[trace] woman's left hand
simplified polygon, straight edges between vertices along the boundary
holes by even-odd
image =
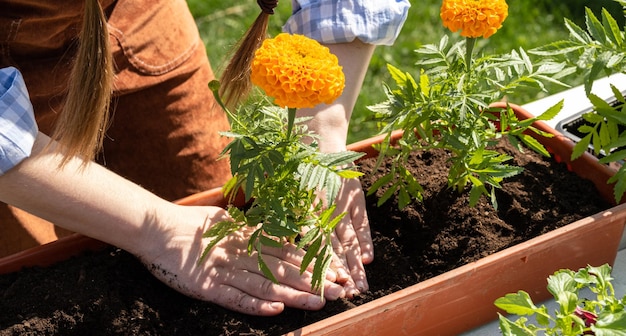
[[[332,243],[335,254],[335,258],[332,266],[337,273],[337,281],[344,284],[346,296],[350,298],[369,289],[364,265],[372,262],[374,258],[374,252],[365,202],[365,197],[359,179],[344,179],[340,190],[335,202],[336,206],[335,215],[345,212],[346,214],[337,225],[332,236]]]

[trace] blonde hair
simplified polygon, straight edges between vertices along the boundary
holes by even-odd
[[[256,0],[262,11],[244,35],[230,61],[224,70],[220,78],[221,87],[219,93],[226,106],[233,107],[243,100],[249,93],[251,88],[250,73],[251,64],[255,51],[259,48],[266,36],[267,28],[270,15],[274,14],[274,8],[278,5],[278,0]]]
[[[102,147],[109,118],[109,108],[112,91],[113,75],[112,57],[110,51],[106,18],[98,0],[85,0],[84,20],[79,39],[79,47],[70,76],[67,94],[62,112],[57,121],[51,138],[60,144],[59,149],[63,154],[62,166],[75,156],[82,156],[86,161],[92,160]],[[220,94],[227,106],[234,106],[247,96],[251,88],[250,75],[250,66],[254,54],[265,38],[269,19],[279,0],[256,0],[262,11],[245,34],[220,79],[221,83]]]
[[[97,0],[86,0],[84,8],[84,20],[80,34],[78,51],[70,75],[67,94],[63,108],[51,137],[61,145],[57,147],[64,155],[61,166],[65,164],[71,157],[80,156],[87,161],[93,159],[102,146],[105,132],[108,125],[108,112],[111,98],[113,77],[112,57],[109,46],[109,40],[106,19],[102,8]]]

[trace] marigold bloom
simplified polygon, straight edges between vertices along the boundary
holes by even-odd
[[[274,38],[265,40],[260,48],[256,52],[251,67],[251,82],[265,91],[267,95],[275,98],[275,103],[282,107],[299,108],[312,107],[322,103],[330,104],[342,94],[345,84],[345,77],[336,56],[331,53],[328,48],[323,46],[316,41],[302,35],[293,35],[285,33],[281,33]]]
[[[508,6],[505,0],[443,0],[440,13],[444,26],[454,32],[461,30],[461,36],[471,38],[482,37],[487,38],[494,34],[502,25],[508,14]]]

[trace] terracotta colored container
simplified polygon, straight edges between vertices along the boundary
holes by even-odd
[[[497,309],[493,304],[495,299],[505,294],[522,289],[530,293],[535,303],[550,297],[546,289],[546,277],[561,268],[577,269],[588,265],[613,264],[615,259],[626,221],[626,204],[622,204],[479,260],[376,300],[289,333],[288,335],[396,335],[455,335],[470,330],[496,318]],[[602,196],[609,202],[613,202],[612,186],[605,183],[614,172],[588,153],[573,162],[569,160],[574,143],[542,122],[538,122],[533,125],[544,131],[557,134],[552,138],[537,138],[549,149],[555,160],[566,163],[570,169],[582,177],[592,180]],[[91,249],[101,248],[104,243],[79,235],[75,235],[0,260],[0,273],[14,272],[25,266],[45,266]],[[214,205],[225,206],[226,202],[219,188],[183,198],[177,203],[189,205]],[[365,152],[370,156],[377,155],[371,144],[382,141],[383,137],[376,137],[350,145],[351,150]],[[532,116],[520,106],[512,106],[520,119]]]

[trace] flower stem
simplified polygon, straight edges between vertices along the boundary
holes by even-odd
[[[472,60],[474,45],[475,47],[476,38],[468,38],[470,37],[466,38],[466,52],[465,56],[466,70],[468,74],[470,73],[472,64]]]
[[[296,108],[288,108],[288,115],[287,134],[287,140],[290,140],[292,132],[296,114]]]

